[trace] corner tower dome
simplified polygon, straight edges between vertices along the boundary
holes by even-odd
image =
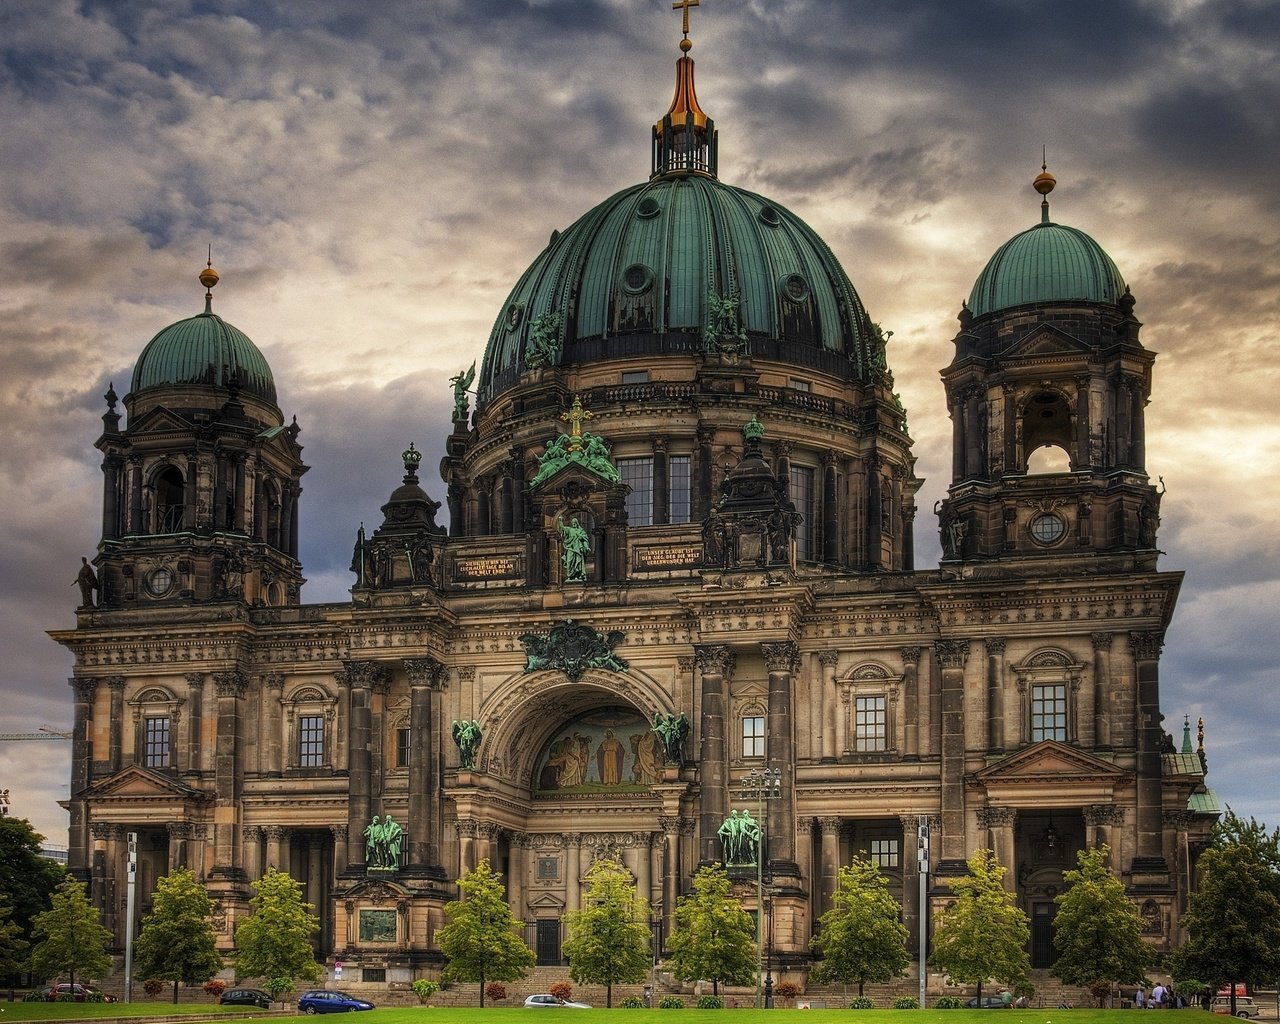
[[[170,325],[156,334],[139,355],[133,371],[131,390],[135,395],[147,389],[188,385],[225,389],[236,386],[242,395],[256,397],[274,406],[277,400],[274,379],[266,359],[247,335],[212,312],[211,289],[219,280],[210,263],[200,274],[200,283],[206,287],[205,311]]]
[[[733,302],[749,355],[830,373],[839,379],[866,383],[884,365],[883,344],[850,280],[825,242],[798,216],[768,198],[722,183],[717,176],[717,131],[696,97],[688,36],[681,40],[674,97],[667,112],[653,125],[650,179],[610,196],[552,239],[513,287],[492,328],[477,385],[479,408],[518,382],[523,373],[543,367],[591,364],[618,358],[684,356],[704,350],[703,334],[714,317],[713,304]]]
[[[1047,196],[1057,183],[1043,164],[1042,171],[1032,185],[1042,195],[1041,222],[1009,239],[996,251],[976,280],[967,302],[968,312],[977,317],[1026,305],[1049,302],[1072,302],[1117,304],[1126,291],[1126,284],[1112,259],[1092,237],[1078,229],[1054,223],[1050,220]]]

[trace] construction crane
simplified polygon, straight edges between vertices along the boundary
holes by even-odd
[[[47,726],[42,726],[36,733],[12,733],[0,734],[0,741],[19,740],[70,740],[73,736],[73,732],[57,730]]]

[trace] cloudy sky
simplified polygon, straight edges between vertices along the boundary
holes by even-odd
[[[210,243],[221,278],[213,308],[255,340],[273,367],[285,416],[298,415],[310,470],[302,500],[305,601],[343,599],[354,527],[374,517],[401,473],[397,455],[411,440],[427,453],[426,489],[444,498],[434,472],[452,408],[446,378],[479,357],[507,290],[548,239],[600,199],[647,176],[650,125],[670,102],[680,18],[668,0],[157,0],[6,0],[0,7],[0,389],[0,510],[5,526],[0,547],[0,733],[70,726],[69,659],[43,632],[73,625],[75,571],[100,534],[101,475],[94,448],[109,382],[124,395],[136,354],[159,328],[203,309],[196,277]],[[922,566],[939,554],[930,510],[947,483],[950,435],[938,370],[948,362],[958,307],[993,249],[1040,216],[1032,182],[1044,147],[1060,186],[1051,198],[1054,220],[1087,230],[1111,253],[1134,292],[1145,343],[1159,353],[1148,423],[1148,471],[1165,479],[1161,567],[1188,573],[1162,660],[1162,705],[1170,731],[1204,715],[1213,787],[1238,811],[1280,825],[1277,638],[1280,615],[1280,441],[1276,350],[1280,287],[1280,58],[1280,4],[1252,0],[705,0],[691,15],[700,102],[720,126],[721,178],[789,206],[828,239],[874,319],[895,332],[889,352],[927,481],[916,535]],[[52,840],[65,842],[66,742],[0,742],[0,790]]]

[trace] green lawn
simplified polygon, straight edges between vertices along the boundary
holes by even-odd
[[[555,1019],[567,1017],[572,1024],[748,1024],[803,1013],[803,1024],[926,1024],[1137,1024],[1134,1011],[1085,1009],[971,1010],[863,1011],[774,1009],[770,1010],[736,1009],[713,1011],[686,1009],[682,1011],[606,1009],[547,1011],[526,1010],[521,1007],[452,1008],[427,1005],[379,1009],[356,1018],[343,1017],[350,1024],[440,1024],[488,1024],[493,1021],[530,1021],[531,1015],[550,1014]],[[0,1024],[10,1021],[88,1020],[178,1014],[205,1014],[232,1011],[214,1004],[150,1002],[140,1003],[90,1004],[0,1002]],[[1223,1019],[1199,1010],[1182,1010],[1173,1024],[1212,1024]],[[246,1010],[238,1017],[263,1018],[261,1011]]]

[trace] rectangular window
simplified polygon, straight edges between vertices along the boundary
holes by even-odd
[[[670,456],[669,461],[669,521],[673,524],[684,524],[690,522],[691,508],[691,460],[689,456]]]
[[[624,371],[621,375],[621,383],[625,385],[628,384],[641,384],[650,382],[649,371],[644,370],[638,371]]]
[[[144,721],[144,767],[165,768],[170,766],[170,730],[171,720],[167,715],[163,717],[147,717]]]
[[[298,762],[301,767],[318,767],[324,765],[324,717],[320,715],[302,715],[299,720],[299,757]]]
[[[386,968],[362,968],[361,974],[363,983],[386,983]]]
[[[790,498],[797,512],[801,515],[802,519],[796,530],[796,556],[798,560],[811,560],[815,557],[814,549],[816,541],[815,498],[814,487],[815,471],[812,467],[792,466],[790,470]]]
[[[897,868],[899,864],[899,841],[895,839],[871,839],[869,845],[869,859],[878,866],[882,868]]]
[[[882,751],[886,749],[886,698],[882,696],[857,696],[855,700],[855,750],[861,752]]]
[[[809,393],[811,390],[811,385],[809,381],[796,378],[790,378],[790,387],[794,390]]]
[[[396,767],[401,768],[408,767],[410,763],[411,737],[411,730],[407,728],[399,728],[396,732]]]
[[[1067,698],[1066,687],[1063,683],[1050,685],[1033,685],[1031,697],[1031,740],[1035,742],[1047,739],[1065,741],[1067,737]]]
[[[765,757],[765,718],[761,716],[745,716],[742,720],[742,757]]]
[[[619,459],[617,462],[623,483],[632,489],[625,500],[629,526],[652,526],[653,476],[653,460],[651,456]]]

